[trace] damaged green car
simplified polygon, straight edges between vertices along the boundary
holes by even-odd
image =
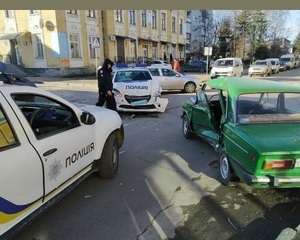
[[[199,136],[211,144],[214,148],[218,155],[219,174],[222,184],[229,185],[234,176],[254,188],[265,188],[269,187],[282,188],[300,187],[300,86],[290,85],[273,81],[233,77],[208,80],[195,95],[182,104],[182,129],[184,137],[191,138],[193,134]]]

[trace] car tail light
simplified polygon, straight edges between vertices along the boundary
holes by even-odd
[[[294,161],[289,159],[285,160],[266,160],[263,169],[266,170],[277,170],[292,169]]]

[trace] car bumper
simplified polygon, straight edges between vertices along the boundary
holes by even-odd
[[[124,112],[165,112],[167,106],[169,101],[168,99],[164,98],[157,97],[155,101],[150,101],[146,104],[136,105],[130,104],[123,100],[124,101],[116,101],[117,103],[117,111]]]
[[[258,176],[250,175],[246,173],[244,173],[244,180],[247,184],[252,185],[260,185],[261,187],[265,186],[266,187],[282,187],[280,188],[287,187],[300,187],[300,176],[298,177],[292,176],[294,177],[282,176]]]

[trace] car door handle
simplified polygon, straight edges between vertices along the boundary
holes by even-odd
[[[54,149],[51,149],[47,151],[43,154],[44,157],[49,155],[57,151],[57,148],[52,148]]]

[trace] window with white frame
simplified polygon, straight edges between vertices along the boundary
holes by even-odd
[[[162,13],[161,19],[162,29],[162,30],[166,30],[166,13]]]
[[[33,37],[34,37],[35,51],[35,58],[38,59],[43,59],[44,57],[44,51],[43,46],[42,35],[40,34],[34,34]]]
[[[87,17],[92,18],[96,18],[96,11],[94,10],[87,10]]]
[[[67,12],[68,14],[72,14],[77,15],[78,14],[77,10],[68,10]]]
[[[134,25],[136,24],[135,14],[135,10],[129,10],[129,24]]]
[[[14,17],[13,10],[5,10],[5,17],[8,18],[13,18]]]
[[[79,34],[72,33],[74,34],[70,34],[70,44],[71,54],[71,58],[79,58],[81,57],[80,46],[79,38]]]
[[[157,11],[156,10],[152,10],[152,27],[153,29],[157,29]]]
[[[115,18],[116,22],[123,22],[122,10],[116,10],[116,20]]]
[[[179,33],[182,34],[183,34],[183,19],[180,19],[179,22]]]
[[[176,18],[174,17],[172,17],[172,33],[176,33]]]
[[[147,25],[147,15],[146,10],[141,10],[141,18],[142,22],[141,20],[142,25],[141,23],[142,27],[146,27]]]
[[[37,10],[29,10],[29,14],[32,15],[38,15],[39,13],[39,11]]]

